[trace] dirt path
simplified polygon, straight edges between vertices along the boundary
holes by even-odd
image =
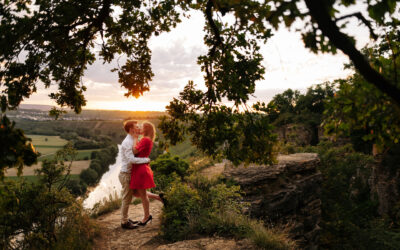
[[[125,230],[120,227],[120,209],[100,217],[96,220],[101,229],[101,237],[97,238],[95,241],[94,249],[104,250],[129,249],[156,249],[160,250],[165,249],[203,249],[212,250],[251,249],[255,249],[250,247],[251,245],[247,240],[237,241],[230,239],[215,237],[208,237],[192,240],[181,241],[169,244],[162,240],[158,235],[161,221],[162,203],[153,200],[150,204],[150,213],[153,217],[152,223],[134,230]],[[143,214],[142,205],[138,204],[139,205],[131,205],[129,211],[129,215],[132,220],[141,220]],[[222,172],[224,165],[216,164],[215,166],[202,170],[203,174],[210,178]]]

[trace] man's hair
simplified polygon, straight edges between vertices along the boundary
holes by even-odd
[[[130,129],[136,124],[137,124],[137,121],[135,120],[129,120],[125,121],[123,125],[124,129],[127,132],[125,133],[129,133]]]

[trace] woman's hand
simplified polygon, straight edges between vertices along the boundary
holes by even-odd
[[[135,155],[139,152],[136,148],[136,145],[134,145],[132,149],[134,155]]]

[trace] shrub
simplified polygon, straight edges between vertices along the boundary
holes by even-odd
[[[69,177],[68,173],[71,165],[66,165],[60,159],[64,158],[66,154],[62,153],[57,153],[57,159],[50,161],[43,161],[42,167],[37,170],[38,181],[33,183],[26,182],[22,179],[16,181],[5,181],[0,184],[0,236],[0,249],[90,249],[92,239],[96,233],[96,229],[93,223],[88,216],[83,210],[82,205],[66,188],[66,184]]]
[[[264,227],[261,222],[254,221],[241,214],[243,209],[246,204],[241,202],[240,188],[237,186],[229,186],[216,180],[211,180],[199,175],[193,175],[185,179],[187,183],[183,182],[178,179],[174,181],[170,190],[165,194],[169,204],[164,208],[164,212],[162,216],[161,235],[167,240],[174,241],[186,239],[198,234],[211,236],[215,235],[239,238],[250,238],[258,247],[268,249],[291,249],[295,247],[294,242],[288,239],[285,234],[274,232]]]
[[[181,160],[178,156],[173,157],[169,154],[164,154],[159,156],[156,160],[151,162],[151,167],[154,172],[154,178],[157,190],[166,190],[170,186],[172,182],[178,178],[182,179],[183,181],[183,177],[187,175],[189,166],[188,162]]]
[[[320,170],[324,180],[322,186],[322,220],[320,224],[322,228],[321,241],[322,248],[363,249],[399,249],[400,243],[400,234],[385,221],[385,219],[381,219],[377,213],[377,208],[378,202],[371,197],[374,197],[367,182],[371,175],[371,164],[375,164],[371,156],[355,152],[350,144],[342,147],[333,147],[331,143],[326,142],[319,145],[319,154],[321,161]]]
[[[94,170],[90,168],[86,169],[84,169],[80,174],[80,179],[86,183],[88,185],[92,185],[96,183],[98,179],[98,173]]]
[[[67,184],[66,182],[66,187],[70,192],[72,194],[76,196],[77,196],[81,195],[85,193],[87,189],[87,185],[83,182],[79,180],[73,179],[72,180],[68,180]]]
[[[181,160],[178,156],[173,157],[168,153],[166,154],[160,155],[155,161],[151,162],[151,168],[159,174],[165,175],[169,175],[175,172],[178,176],[183,177],[186,175],[186,172],[189,167],[189,164],[185,161]]]
[[[162,216],[162,223],[161,227],[162,235],[165,239],[173,241],[181,240],[185,239],[188,235],[189,223],[189,218],[194,218],[198,217],[200,213],[201,207],[200,208],[201,199],[197,191],[186,184],[176,181],[171,189],[167,194],[168,206],[164,208],[164,212]]]
[[[91,154],[90,159],[92,160],[98,158],[99,151],[98,153],[98,151],[92,151]]]
[[[100,163],[99,162],[99,161],[92,160],[89,166],[89,168],[90,168],[94,170],[99,174],[102,174],[102,167]]]

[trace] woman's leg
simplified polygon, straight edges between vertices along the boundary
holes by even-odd
[[[133,189],[133,194],[132,192],[133,196],[134,196],[138,198],[140,198],[140,194],[139,196],[137,189]]]
[[[147,191],[147,196],[152,199],[157,199],[155,200],[161,201],[161,197],[160,199],[159,195],[152,193]]]
[[[144,211],[144,217],[142,221],[143,222],[145,222],[149,216],[150,215],[149,210],[149,199],[147,195],[147,193],[145,189],[138,189],[137,191],[140,197],[141,197],[143,209]]]

